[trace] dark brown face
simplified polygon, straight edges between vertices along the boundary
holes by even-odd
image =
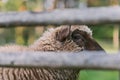
[[[64,41],[68,40],[72,40],[80,47],[84,47],[84,50],[96,50],[96,51],[100,50],[104,51],[104,49],[92,38],[91,37],[87,32],[77,29],[73,31],[70,31],[70,27],[64,27],[64,28],[60,30],[60,31],[56,33],[56,39],[61,42],[64,43]]]
[[[90,37],[90,35],[89,35],[84,31],[83,31],[76,29],[77,30],[73,31],[71,36],[73,41],[78,45],[81,47],[84,46],[85,50],[100,50],[104,51],[104,50],[95,40]]]
[[[85,38],[83,36],[80,32],[79,30],[75,30],[71,35],[72,40],[78,45],[80,46],[78,47],[82,47],[85,46],[86,42]]]

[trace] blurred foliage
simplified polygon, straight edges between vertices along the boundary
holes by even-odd
[[[114,25],[112,24],[104,24],[106,25],[101,25],[91,26],[93,27],[90,26],[93,32],[93,37],[97,38],[98,39],[112,39],[113,37],[113,29]]]
[[[0,2],[0,6],[2,6],[4,8],[3,11],[15,11],[19,10],[19,7],[23,5],[26,5],[27,6],[27,10],[34,10],[32,9],[36,8],[36,6],[40,5],[41,1],[42,0],[9,0],[5,3]]]
[[[87,1],[89,7],[94,6],[94,7],[99,6],[108,6],[109,4],[109,0],[87,0]]]
[[[5,3],[5,7],[6,11],[8,10],[15,11],[19,9],[17,8],[19,8],[21,4],[21,0],[9,0],[7,1],[9,2]]]
[[[27,45],[33,43],[33,42],[35,38],[35,34],[34,36],[35,32],[34,27],[28,28],[29,27],[25,27],[19,26],[21,27],[14,28],[10,29],[12,28],[4,29],[0,29],[1,37],[0,35],[1,40],[0,38],[0,43],[1,45],[6,43],[10,43],[15,44],[15,43],[23,45]],[[40,11],[41,8],[39,7],[43,5],[39,5],[43,2],[40,0],[7,0],[7,2],[5,2],[1,0],[0,3],[0,10],[5,12],[6,11],[18,11],[23,12],[21,11],[31,10]]]
[[[36,38],[40,37],[44,30],[46,30],[46,28],[42,27],[34,27],[36,28],[31,27],[27,28],[28,27],[22,27],[22,26],[18,28],[8,28],[6,29],[0,28],[0,45],[9,44],[7,43],[13,44],[18,43],[16,44],[27,45],[33,43]],[[41,11],[43,7],[42,1],[44,0],[9,0],[6,2],[2,2],[2,0],[0,2],[0,11],[23,11],[28,10],[37,11]],[[103,47],[111,52],[114,50],[112,44],[113,44],[112,42],[114,25],[112,24],[106,24],[102,25],[98,25],[92,26],[90,24],[90,27],[93,31],[93,37],[96,38],[96,39],[101,45]],[[118,72],[116,71],[95,71],[89,70],[85,70],[80,73],[81,74],[80,76],[80,80],[118,80]],[[89,7],[106,6],[112,5],[111,4],[111,0],[87,0],[87,3]],[[84,1],[86,0],[81,0]],[[120,0],[119,1],[120,3]]]
[[[87,0],[87,3],[89,7],[93,7],[104,6],[111,6],[109,5],[114,4],[115,5],[120,3],[120,0]]]

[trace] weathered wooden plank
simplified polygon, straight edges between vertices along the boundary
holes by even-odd
[[[0,66],[15,67],[44,67],[48,68],[46,67],[59,68],[74,68],[78,69],[76,68],[87,69],[97,69],[104,70],[102,69],[113,70],[120,70],[120,54],[103,54],[105,53],[100,51],[96,52],[98,51],[91,52],[83,51],[84,52],[72,53],[62,52],[56,53],[58,52],[24,52],[10,53],[12,52],[6,53],[2,53],[1,51],[0,56]]]
[[[70,25],[75,24],[90,24],[94,25],[97,24],[114,23],[120,23],[120,7],[98,7],[100,8],[95,8],[79,9],[65,9],[59,10],[59,9],[51,11],[39,12],[12,12],[4,13],[0,13],[0,27],[19,26],[17,25],[26,26],[32,25],[30,26],[37,25],[49,25],[49,24],[53,25],[70,24]]]

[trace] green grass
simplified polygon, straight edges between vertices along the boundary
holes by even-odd
[[[95,70],[84,70],[80,72],[80,75],[78,80],[118,80],[118,71],[111,71],[103,70],[105,71]]]
[[[113,47],[113,43],[112,40],[106,39],[102,40],[97,40],[97,41],[105,50],[108,54],[111,53],[115,53],[119,50],[118,49]]]
[[[106,70],[83,70],[81,71],[80,72],[79,79],[77,80],[119,80],[118,77],[119,73],[118,75],[119,72],[118,71],[108,70],[110,71]],[[105,50],[108,54],[110,53],[114,53],[118,51],[119,50],[113,47],[113,43],[112,40],[97,40],[97,41]]]

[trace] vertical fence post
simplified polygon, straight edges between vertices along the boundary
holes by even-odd
[[[117,24],[115,25],[114,25],[113,38],[113,43],[115,49],[116,47],[119,52],[119,25]],[[119,4],[119,0],[110,0],[110,5],[113,6],[118,6]],[[119,73],[118,80],[120,80],[120,70]]]
[[[117,23],[115,26],[114,24],[114,28],[113,31],[114,29],[113,34],[113,43],[114,49],[115,47],[118,51],[119,49],[119,25]]]

